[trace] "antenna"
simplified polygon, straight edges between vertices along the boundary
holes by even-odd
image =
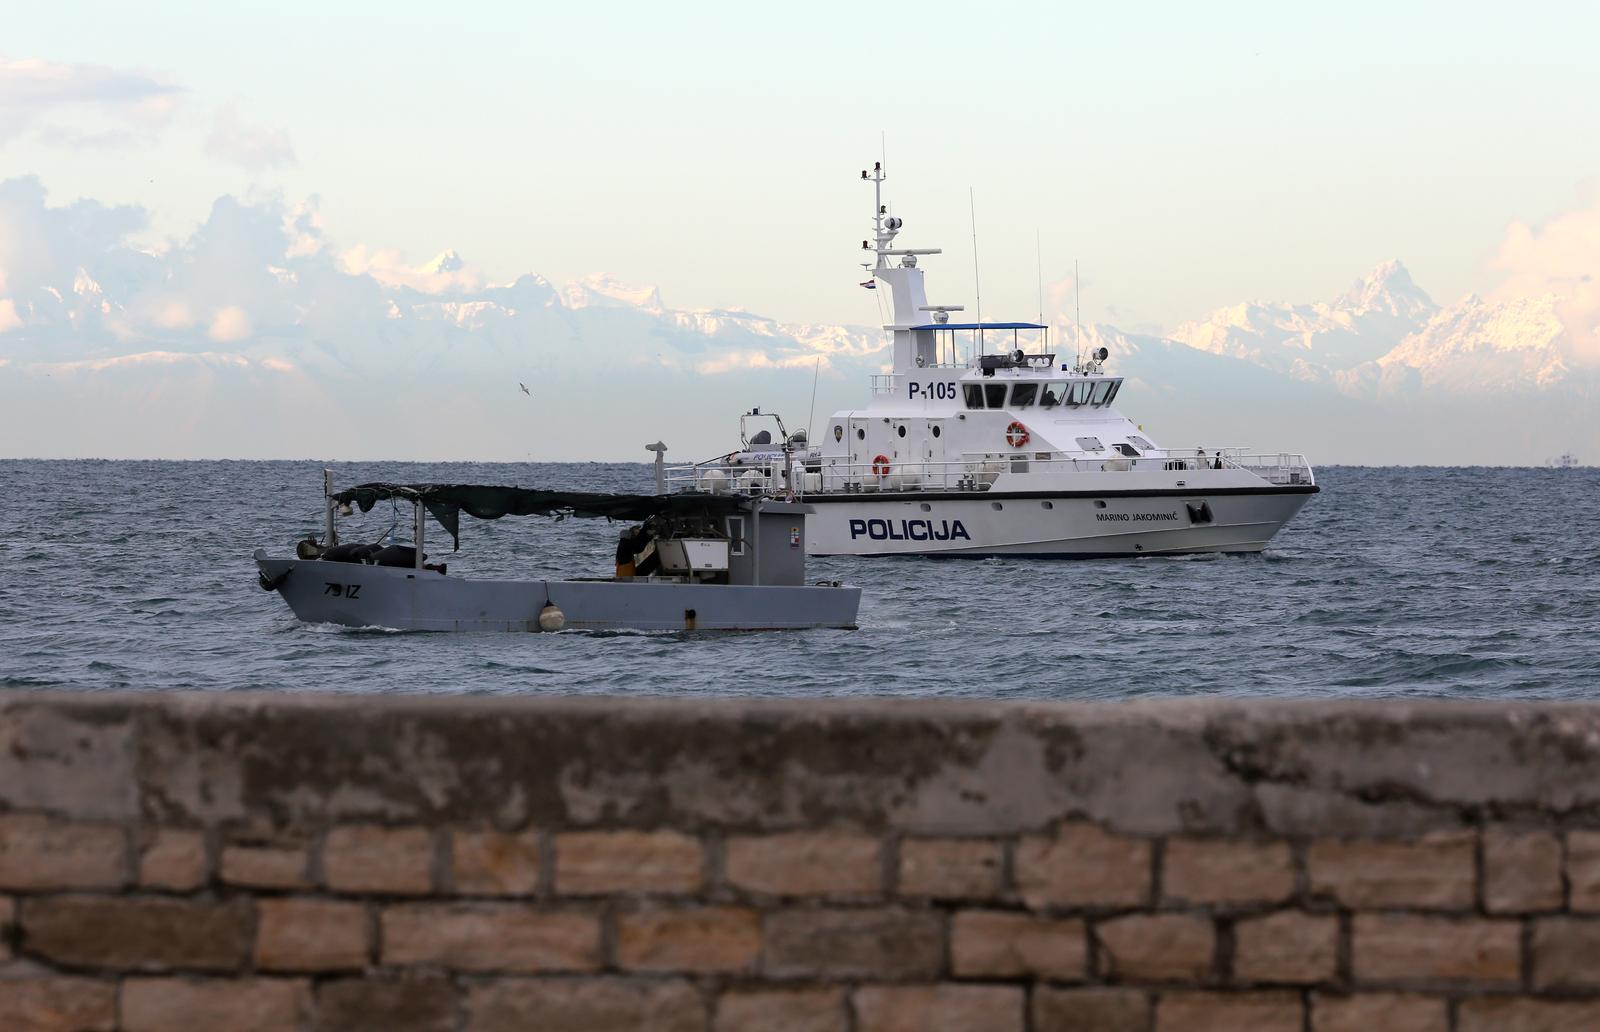
[[[817,389],[817,383],[820,372],[820,361],[821,355],[818,355],[815,362],[813,388],[810,411],[808,413],[808,421],[806,427],[806,432],[808,447],[812,436],[812,430]]]
[[[1077,364],[1081,365],[1081,309],[1079,299],[1079,284],[1078,261],[1074,259],[1074,295],[1075,317],[1075,330],[1076,340],[1075,347]]]
[[[978,355],[984,354],[984,345],[981,312],[981,279],[979,275],[979,263],[976,230],[975,211],[975,196],[973,188],[969,184],[969,211],[971,216],[976,304],[976,315],[978,326]]]
[[[1036,227],[1036,266],[1038,278],[1039,313],[1038,322],[1043,326],[1043,302],[1042,279],[1042,249],[1040,232]]]

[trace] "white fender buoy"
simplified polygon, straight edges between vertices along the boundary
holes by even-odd
[[[565,617],[563,612],[552,603],[542,608],[538,616],[538,623],[541,631],[553,632],[563,630],[565,623]]]

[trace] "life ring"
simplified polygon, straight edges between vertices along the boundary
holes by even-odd
[[[880,453],[873,460],[871,468],[874,475],[885,476],[889,474],[891,466],[889,457]]]
[[[1026,445],[1030,439],[1029,430],[1019,421],[1012,421],[1006,429],[1005,434],[1006,442],[1015,448],[1020,448]]]

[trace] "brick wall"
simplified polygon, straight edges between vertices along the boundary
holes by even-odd
[[[1546,1032],[1600,1029],[1600,707],[1217,703],[1061,706],[912,702],[302,697],[264,694],[98,695],[0,693],[0,1029],[186,1030],[731,1030],[1229,1032]]]

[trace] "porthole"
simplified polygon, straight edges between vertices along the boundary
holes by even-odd
[[[1096,500],[1094,503],[1095,508],[1100,509],[1106,508],[1106,502],[1102,500]]]
[[[920,507],[921,511],[926,512],[931,512],[931,505],[928,503],[920,503]]]
[[[856,432],[857,434],[858,440],[865,440],[865,433],[864,428],[858,428]]]
[[[906,435],[906,428],[903,424],[898,427],[897,431],[899,437],[904,438]]]
[[[934,425],[931,429],[932,436],[936,438],[940,437],[941,433],[941,429],[938,425]]]
[[[1049,510],[1053,509],[1053,503],[1047,500],[1041,502],[1042,509]]]
[[[1003,509],[1002,503],[996,502],[991,502],[991,508],[996,511],[999,511]]]

